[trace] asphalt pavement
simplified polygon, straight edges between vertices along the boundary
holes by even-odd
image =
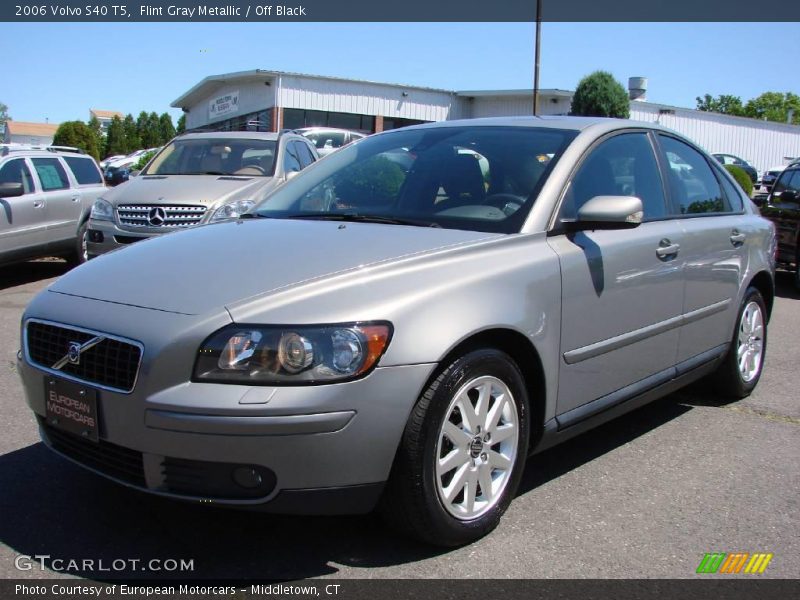
[[[775,310],[770,324],[766,365],[760,385],[748,400],[721,405],[702,388],[694,387],[674,394],[529,460],[519,493],[496,531],[474,544],[455,550],[434,549],[396,536],[374,516],[334,518],[287,517],[203,507],[149,496],[104,480],[53,455],[39,442],[34,418],[25,405],[15,366],[20,318],[28,300],[67,269],[60,261],[38,261],[0,270],[0,579],[80,576],[92,579],[186,577],[195,579],[404,578],[693,578],[702,558],[708,552],[766,552],[774,555],[763,577],[796,578],[800,572],[800,532],[798,528],[800,477],[800,374],[797,350],[800,336],[800,294],[792,288],[789,273],[779,273]],[[153,559],[192,560],[193,571],[182,573],[142,572],[139,562]],[[120,569],[97,573],[98,560],[108,568],[118,559],[129,561]],[[69,560],[94,560],[93,567],[69,569]],[[35,564],[18,556],[47,555]]]

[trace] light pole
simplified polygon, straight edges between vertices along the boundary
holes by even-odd
[[[535,48],[534,84],[533,91],[533,115],[538,117],[539,89],[540,54],[541,17],[541,4],[542,0],[537,0],[536,17]]]

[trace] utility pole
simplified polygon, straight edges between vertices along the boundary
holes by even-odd
[[[537,0],[536,17],[535,48],[534,84],[533,93],[533,115],[538,117],[539,91],[540,52],[541,20],[541,4],[542,0]]]

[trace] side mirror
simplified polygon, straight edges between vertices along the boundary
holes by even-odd
[[[24,193],[24,188],[22,183],[18,182],[10,182],[6,183],[0,183],[0,197],[6,197],[6,198],[22,196]]]
[[[292,171],[287,173],[285,178],[287,182],[301,173],[298,171]]]
[[[585,203],[578,211],[576,220],[570,223],[570,228],[579,230],[592,229],[624,229],[637,227],[643,220],[643,208],[641,200],[637,197],[631,196],[596,196]]]

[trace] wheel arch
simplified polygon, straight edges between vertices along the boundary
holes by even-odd
[[[460,341],[446,353],[439,362],[440,366],[451,364],[457,358],[474,350],[490,348],[507,353],[520,369],[529,399],[529,432],[528,449],[534,448],[542,435],[546,405],[546,384],[544,370],[540,356],[533,343],[523,334],[513,329],[498,327],[477,332]],[[437,377],[440,370],[436,369],[424,389]]]
[[[750,280],[749,285],[756,288],[761,294],[765,303],[767,311],[767,319],[770,318],[774,303],[775,291],[775,287],[774,280],[771,274],[766,271],[760,271]]]

